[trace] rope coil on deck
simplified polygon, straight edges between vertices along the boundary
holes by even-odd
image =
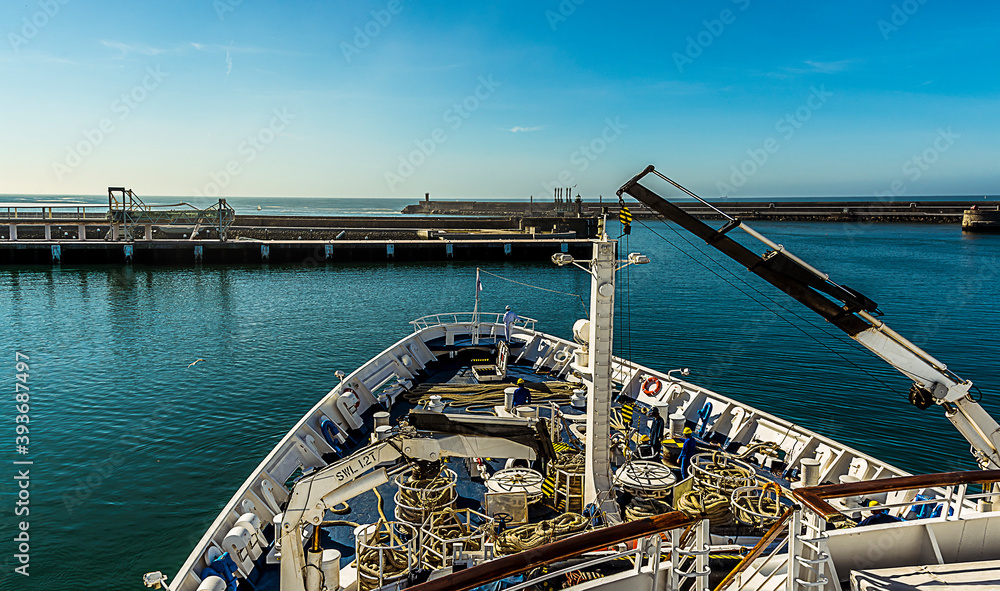
[[[625,521],[633,521],[674,511],[671,504],[660,499],[640,497],[635,496],[625,509]]]
[[[528,524],[507,530],[496,536],[495,547],[497,555],[508,555],[535,548],[551,542],[570,534],[582,531],[588,526],[589,520],[581,515],[573,513],[565,513],[554,518],[533,524]]]
[[[414,550],[412,546],[416,539],[416,533],[411,525],[401,522],[387,522],[381,519],[374,525],[374,530],[366,534],[363,542],[359,537],[356,561],[359,573],[359,588],[364,591],[378,588],[383,584],[404,578],[415,564]]]
[[[456,487],[457,475],[451,470],[445,469],[433,477],[420,477],[414,472],[409,470],[396,477],[398,489],[394,499],[396,504],[395,515],[397,519],[411,524],[420,527],[429,514],[437,510],[452,506],[458,497]]]
[[[414,405],[425,404],[432,395],[437,395],[454,407],[464,407],[487,404],[500,405],[504,404],[504,390],[512,385],[504,382],[495,382],[480,384],[425,384],[405,393],[404,398]],[[569,402],[575,385],[568,382],[558,381],[523,383],[531,392],[533,403],[552,402],[562,403]]]
[[[768,482],[762,488],[754,487],[743,487],[734,491],[731,498],[731,505],[737,521],[746,525],[766,529],[779,519],[783,509],[781,501],[783,497],[781,486],[774,482]],[[774,497],[767,496],[768,490],[773,490]]]
[[[462,542],[464,552],[482,550],[481,536],[491,529],[491,521],[488,520],[478,527],[473,528],[473,523],[463,522],[459,515],[459,511],[452,508],[442,510],[433,512],[425,523],[424,530],[434,535],[424,535],[424,543],[429,551],[423,553],[422,560],[422,566],[437,568],[444,566],[442,557],[447,555],[449,550],[447,546],[455,542]]]
[[[710,490],[695,490],[685,494],[676,501],[677,509],[693,517],[707,517],[712,528],[731,525],[735,522],[729,505],[729,499],[717,492]]]
[[[689,472],[694,478],[695,487],[699,489],[718,491],[727,498],[738,488],[746,486],[753,486],[757,484],[756,472],[749,466],[730,455],[720,451],[716,451],[710,454],[710,461],[704,461],[709,454],[698,454],[693,457]]]

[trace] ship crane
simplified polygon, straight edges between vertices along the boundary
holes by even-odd
[[[534,422],[527,419],[486,417],[460,417],[423,410],[413,410],[408,417],[412,430],[362,448],[350,456],[306,476],[296,482],[283,515],[280,533],[282,553],[280,572],[281,590],[286,591],[319,591],[321,554],[315,545],[308,552],[302,544],[304,528],[308,525],[313,526],[313,536],[317,536],[325,512],[365,491],[373,489],[390,481],[391,476],[409,463],[432,464],[452,458],[499,457],[534,460],[540,457],[551,459],[555,457],[544,418]],[[406,460],[406,464],[397,464],[401,460]]]
[[[923,410],[935,404],[943,408],[945,415],[972,446],[972,451],[981,469],[1000,469],[1000,426],[970,394],[971,381],[962,379],[941,362],[891,329],[877,317],[882,315],[876,303],[856,290],[833,282],[828,276],[752,229],[740,220],[725,213],[659,172],[651,164],[617,191],[619,198],[626,193],[742,265],[825,319],[912,380],[909,396],[911,403]],[[649,174],[653,174],[710,208],[727,220],[721,228],[716,229],[702,222],[641,184],[641,180]],[[762,257],[734,240],[727,234],[738,228],[766,245],[769,249]]]

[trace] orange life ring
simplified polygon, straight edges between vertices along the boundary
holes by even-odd
[[[642,389],[643,393],[650,396],[655,395],[661,390],[662,385],[659,379],[654,376],[650,376],[643,384]]]

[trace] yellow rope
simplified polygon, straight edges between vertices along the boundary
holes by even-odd
[[[378,502],[377,506],[379,515],[380,515],[381,521],[385,522],[390,521],[386,517],[383,511],[383,505],[384,501],[377,487],[373,489],[373,490],[377,498]]]
[[[579,514],[565,513],[550,520],[545,520],[535,524],[528,524],[507,530],[497,536],[495,546],[497,554],[502,555],[512,554],[537,547],[585,529],[588,524],[588,519]]]
[[[472,384],[424,384],[404,394],[404,399],[413,404],[427,403],[432,395],[439,395],[452,406],[460,407],[477,406],[488,404],[504,404],[504,389],[511,387],[508,383],[500,382],[496,383]],[[524,386],[531,391],[533,403],[548,402],[565,402],[572,396],[573,384],[559,381],[548,381],[533,383],[526,382]]]
[[[407,487],[400,486],[396,506],[396,518],[419,526],[430,512],[450,505],[457,499],[457,493],[453,482],[447,476],[439,475],[432,478],[417,478],[411,473],[405,482],[401,484]]]
[[[626,521],[634,521],[643,518],[666,513],[672,511],[673,507],[665,501],[658,499],[639,497],[635,497],[628,505],[625,510],[625,517]]]
[[[427,527],[435,535],[426,537],[424,543],[431,551],[424,555],[424,564],[437,568],[443,566],[440,556],[447,555],[446,543],[461,540],[465,551],[477,551],[481,549],[479,535],[484,528],[488,528],[488,523],[473,530],[471,524],[463,522],[459,516],[459,511],[452,508],[447,508],[442,510],[433,512],[428,518]]]

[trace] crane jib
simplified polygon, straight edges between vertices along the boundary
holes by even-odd
[[[818,314],[915,382],[910,394],[910,401],[921,410],[936,404],[945,408],[945,415],[972,446],[973,455],[982,468],[1000,468],[1000,425],[968,394],[973,382],[959,378],[939,361],[891,329],[876,317],[881,315],[876,303],[854,289],[834,283],[825,275],[773,242],[649,166],[618,189],[618,196],[627,193],[664,217],[674,222]],[[638,183],[650,172],[722,216],[728,222],[717,231]],[[771,248],[764,256],[759,256],[729,237],[727,233],[738,227]]]
[[[855,315],[855,311],[863,310],[872,313],[877,313],[877,306],[873,301],[854,290],[825,281],[782,252],[773,251],[762,257],[730,238],[728,232],[739,225],[739,220],[732,220],[717,231],[637,182],[633,182],[623,187],[623,191],[701,239],[815,312],[851,336],[871,327],[870,323]],[[841,304],[831,301],[827,296],[837,299]]]

